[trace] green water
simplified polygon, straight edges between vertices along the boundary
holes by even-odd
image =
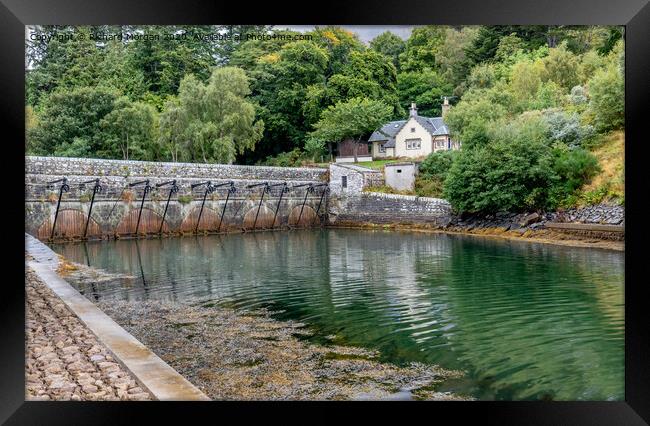
[[[267,307],[277,312],[277,318],[300,320],[316,331],[315,341],[324,342],[326,336],[334,336],[334,343],[378,349],[386,361],[401,363],[419,361],[467,371],[466,378],[447,383],[442,389],[466,393],[480,399],[624,400],[624,254],[619,252],[437,234],[350,230],[315,230],[182,238],[102,242],[57,246],[53,248],[73,260],[112,271],[135,275],[139,278],[107,284],[81,286],[80,290],[90,298],[161,299],[193,303],[198,299],[240,308]]]

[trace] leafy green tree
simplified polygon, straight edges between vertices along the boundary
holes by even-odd
[[[397,83],[401,106],[405,109],[409,107],[412,102],[416,102],[419,114],[425,116],[440,116],[443,97],[452,95],[453,87],[437,72],[430,69],[417,72],[403,72],[397,75]]]
[[[406,43],[406,48],[399,58],[401,71],[410,72],[420,71],[426,68],[434,69],[436,66],[436,55],[444,42],[445,36],[445,29],[439,26],[431,25],[430,26],[418,27],[414,29]]]
[[[172,162],[178,162],[183,157],[182,154],[188,150],[190,145],[190,135],[187,128],[189,120],[187,112],[182,106],[176,97],[167,101],[160,116],[159,127],[159,138],[158,143],[163,149],[163,155],[168,158],[171,158]]]
[[[178,104],[167,103],[168,110],[163,113],[161,135],[172,151],[176,151],[178,145],[187,142],[188,154],[192,161],[232,163],[236,155],[255,148],[255,144],[261,139],[264,125],[263,121],[255,119],[255,106],[246,97],[250,95],[249,80],[242,69],[234,67],[215,68],[206,86],[191,74],[181,80]]]
[[[37,124],[28,135],[32,152],[37,155],[76,156],[83,157],[92,155],[103,156],[107,152],[100,121],[113,110],[114,104],[119,97],[116,91],[105,88],[82,87],[70,90],[58,90],[46,97],[40,107]]]
[[[213,43],[206,42],[201,36],[210,34],[215,30],[209,26],[143,26],[138,29],[143,33],[141,37],[134,40],[128,45],[133,63],[133,67],[142,71],[147,89],[161,99],[169,95],[174,95],[178,90],[181,79],[187,74],[193,74],[203,82],[210,76],[211,67],[215,64],[215,47]],[[164,36],[167,34],[177,34],[175,38]],[[153,103],[162,104],[162,101]]]
[[[225,36],[217,39],[214,43],[214,53],[218,65],[242,65],[230,63],[234,54],[241,45],[247,42],[249,36],[262,35],[273,33],[273,26],[269,25],[224,25],[214,27],[214,32]],[[257,40],[253,39],[255,41],[248,46],[254,45]]]
[[[120,157],[125,160],[133,159],[140,160],[156,160],[155,134],[156,128],[156,111],[152,106],[139,102],[133,103],[125,97],[115,100],[113,110],[106,115],[100,122],[106,145],[98,154],[105,157],[114,158]]]
[[[317,107],[317,111],[322,111],[324,108],[337,102],[359,97],[380,101],[393,107],[393,116],[402,116],[404,112],[399,102],[397,86],[397,77],[395,67],[387,57],[372,50],[362,52],[351,52],[349,59],[349,63],[342,68],[341,72],[331,76],[326,83]],[[313,97],[313,86],[309,96]]]
[[[459,103],[450,110],[445,117],[445,121],[448,125],[455,139],[462,141],[464,148],[468,148],[485,145],[489,142],[488,133],[488,128],[490,123],[505,116],[507,112],[505,108],[498,104],[492,103],[489,99],[482,97],[474,100],[470,102],[466,101]]]
[[[458,86],[465,80],[471,69],[471,65],[465,53],[466,48],[471,44],[478,33],[478,27],[464,27],[460,29],[452,28],[446,28],[445,33],[444,40],[437,50],[435,59],[437,68],[443,78],[454,87]]]
[[[593,117],[594,125],[601,132],[623,128],[624,124],[624,81],[621,73],[619,69],[616,65],[611,65],[606,68],[597,71],[593,78],[588,81],[588,88],[590,100],[589,105],[589,111]]]
[[[555,48],[549,50],[549,54],[542,61],[544,68],[543,78],[547,81],[552,81],[567,91],[576,85],[580,83],[579,78],[579,61],[577,56],[567,49],[566,43],[562,43],[559,47]]]
[[[435,179],[444,182],[454,160],[458,154],[458,151],[438,151],[430,154],[425,159],[420,165],[418,170],[421,177],[428,179]]]
[[[340,142],[350,138],[354,141],[354,161],[357,162],[358,145],[363,138],[386,122],[391,117],[391,107],[380,101],[358,98],[354,98],[344,102],[339,102],[323,111],[321,118],[314,126],[314,131],[309,134],[312,144],[323,146],[327,142]]]
[[[35,34],[44,37],[51,37],[50,41],[35,41],[29,40],[26,47],[28,60],[30,65],[26,75],[26,92],[28,104],[35,105],[39,104],[42,98],[53,92],[58,88],[70,90],[80,87],[94,85],[101,79],[103,58],[101,53],[89,36],[93,28],[84,26],[79,27],[61,26],[38,26]]]
[[[597,158],[590,152],[582,148],[568,149],[556,148],[554,153],[555,157],[553,165],[553,169],[559,178],[559,183],[553,191],[556,202],[560,203],[563,199],[572,194],[586,183],[588,183],[597,173],[601,171]]]
[[[267,55],[261,58],[253,75],[253,98],[260,106],[259,114],[265,125],[264,138],[256,151],[256,155],[249,155],[248,158],[256,161],[262,158],[302,147],[310,127],[318,118],[318,113],[305,117],[305,104],[309,98],[308,91],[311,86],[325,84],[329,58],[327,50],[310,41],[298,41],[285,44],[276,54]]]
[[[340,73],[345,65],[348,64],[350,55],[354,52],[360,52],[366,49],[356,34],[348,30],[335,26],[327,26],[325,27],[319,27],[307,33],[312,36],[312,42],[318,46],[326,50],[329,59],[327,65],[326,76],[328,77],[334,74]]]
[[[561,109],[551,109],[544,111],[543,116],[549,130],[549,140],[552,142],[559,142],[564,144],[571,148],[576,148],[581,147],[587,144],[595,134],[595,129],[590,125],[581,124],[579,113],[568,113]]]
[[[405,50],[406,44],[400,37],[389,31],[385,31],[370,41],[370,48],[377,52],[385,55],[392,59],[395,68],[399,70],[399,55]]]

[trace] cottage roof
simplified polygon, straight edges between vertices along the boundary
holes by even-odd
[[[389,148],[395,147],[395,137],[400,130],[404,127],[408,120],[399,120],[395,121],[392,121],[384,125],[373,133],[368,140],[370,142],[376,142],[386,141],[383,145],[384,147]],[[433,117],[433,118],[416,115],[412,117],[429,132],[432,136],[446,135],[450,134],[448,128],[441,117]]]

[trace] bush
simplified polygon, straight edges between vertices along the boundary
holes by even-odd
[[[281,153],[273,157],[269,157],[261,164],[266,166],[287,167],[298,167],[302,165],[304,159],[304,155],[300,149],[297,148],[292,151]]]
[[[600,172],[600,168],[597,158],[591,153],[581,148],[573,149],[555,147],[555,158],[553,168],[559,180],[553,189],[552,204],[564,205],[573,203],[572,198],[578,190]]]
[[[428,179],[435,178],[439,180],[444,181],[453,162],[459,151],[440,151],[429,154],[425,160],[420,164],[419,169],[420,178]]]
[[[552,167],[553,159],[551,148],[542,143],[519,139],[509,140],[505,138],[492,143],[488,146],[461,151],[451,167],[444,183],[443,195],[458,212],[478,212],[491,213],[499,211],[517,211],[525,209],[547,208],[549,201],[550,190],[557,179]]]
[[[557,109],[544,111],[544,117],[548,127],[549,135],[551,142],[560,142],[572,147],[578,147],[585,146],[595,136],[595,129],[590,125],[581,125],[579,114],[575,113],[570,114]]]

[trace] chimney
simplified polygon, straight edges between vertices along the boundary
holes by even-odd
[[[448,97],[445,96],[443,101],[442,108],[442,117],[444,118],[447,113],[451,107],[448,100]]]
[[[411,103],[410,113],[410,117],[418,116],[417,111],[416,103],[414,102]]]

